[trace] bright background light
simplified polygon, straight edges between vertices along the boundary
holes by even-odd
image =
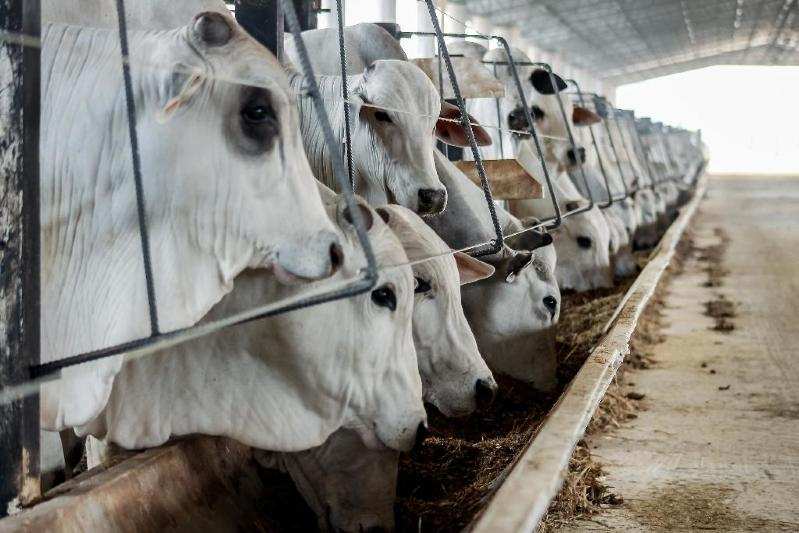
[[[638,116],[649,116],[669,124],[702,130],[704,140],[710,149],[711,161],[709,171],[719,173],[774,173],[799,174],[799,67],[716,66],[645,81],[619,87],[616,100],[618,107],[635,110]]]

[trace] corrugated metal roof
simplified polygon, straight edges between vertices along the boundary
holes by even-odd
[[[519,27],[522,36],[541,49],[561,53],[572,64],[590,71],[603,80],[616,85],[717,64],[799,65],[799,0],[464,0],[472,15],[485,16],[495,25]]]

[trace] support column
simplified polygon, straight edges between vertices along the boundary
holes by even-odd
[[[0,387],[22,383],[30,379],[30,367],[39,363],[40,339],[40,297],[39,148],[40,64],[39,46],[22,46],[11,41],[1,41],[0,46],[0,84],[6,89],[0,101],[0,120],[4,121],[0,133]],[[0,407],[0,517],[5,516],[10,501],[28,502],[39,495],[39,395],[34,395]],[[37,43],[40,32],[40,8],[38,0],[0,0],[0,30],[12,34],[21,34]]]

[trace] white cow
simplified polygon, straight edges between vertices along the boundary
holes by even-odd
[[[552,233],[558,257],[556,273],[560,287],[581,292],[596,288],[613,286],[613,278],[610,259],[610,231],[607,221],[596,206],[590,210],[563,219],[561,227]],[[581,209],[587,205],[587,201],[579,192],[564,170],[556,174],[552,174],[556,197],[563,212]],[[508,202],[510,212],[522,219],[533,217],[541,220],[550,218],[555,214],[550,197],[538,199],[516,200]],[[533,175],[542,175],[543,171],[540,160],[533,152],[530,139],[519,142],[517,159],[524,168]],[[560,163],[556,160],[548,159],[548,168],[557,168]]]
[[[413,334],[426,401],[434,405],[446,416],[459,416],[471,413],[479,403],[492,399],[496,390],[496,384],[478,349],[477,343],[464,315],[461,299],[461,286],[471,284],[490,277],[495,269],[490,265],[461,252],[449,255],[450,249],[434,231],[409,210],[395,205],[386,205],[376,210],[399,238],[411,262],[417,283],[413,317]]]
[[[372,23],[361,23],[344,28],[344,40],[346,55],[346,74],[360,74],[374,61],[387,59],[408,60],[398,40],[382,27]],[[309,30],[302,33],[303,39],[310,53],[311,64],[315,72],[329,74],[341,74],[341,66],[338,52],[339,48],[338,31],[334,28]],[[465,95],[473,92],[497,94],[503,92],[503,86],[483,68],[480,62],[481,58],[460,57],[450,44],[451,62],[456,70],[461,91]],[[438,88],[443,88],[443,98],[453,98],[454,94],[443,64],[437,56],[432,58],[419,58],[411,61],[421,67]],[[286,59],[296,67],[300,65],[298,52],[292,34],[286,34],[284,49]]]
[[[461,128],[456,124],[438,120],[441,107],[438,93],[429,78],[416,66],[406,61],[392,60],[377,60],[362,74],[348,76],[352,105],[350,109],[353,118],[352,143],[355,189],[375,206],[393,201],[422,214],[434,214],[443,210],[446,204],[446,191],[437,177],[431,153],[435,144],[434,133],[444,137],[452,128]],[[303,139],[315,176],[329,186],[337,190],[332,174],[330,149],[324,140],[312,100],[303,97],[305,77],[296,74],[291,77],[292,88],[300,95],[298,101]],[[343,141],[345,124],[342,97],[342,77],[327,75],[317,78],[338,141]]]
[[[187,26],[159,33],[131,31],[130,60],[137,111],[137,124],[160,329],[166,332],[194,324],[233,287],[233,279],[245,268],[269,268],[283,279],[311,280],[329,276],[340,257],[339,239],[324,211],[300,140],[297,114],[285,75],[273,56],[238,28],[227,15],[208,13],[199,15]],[[128,341],[150,334],[117,32],[62,25],[44,25],[42,39],[43,106],[42,113],[42,350],[43,362]],[[118,356],[64,371],[64,379],[44,387],[42,395],[42,427],[55,430],[87,423],[103,409],[123,357]]]
[[[463,288],[462,295],[464,310],[477,340],[480,351],[493,371],[504,373],[525,381],[542,390],[551,390],[555,385],[556,357],[552,337],[559,315],[560,293],[555,274],[555,256],[549,236],[531,235],[525,250],[517,251],[505,246],[497,253],[481,258],[496,267],[496,273],[490,278]],[[452,163],[441,154],[436,153],[436,163],[439,176],[447,188],[450,200],[446,212],[426,220],[452,249],[472,246],[495,238],[482,191],[476,186]],[[518,230],[518,222],[508,213],[497,206],[497,212],[502,226],[510,231]]]
[[[425,423],[422,389],[411,330],[415,283],[406,253],[387,225],[361,200],[361,208],[381,271],[375,288],[364,294],[252,322],[175,347],[163,353],[127,362],[116,377],[106,409],[88,425],[77,429],[82,434],[90,434],[127,449],[153,447],[183,435],[200,434],[225,436],[262,450],[297,451],[318,446],[342,426],[356,432],[368,447],[407,450],[412,446],[418,426]],[[282,286],[259,270],[248,270],[237,277],[234,290],[211,310],[205,320],[214,320],[273,299],[300,294],[303,288]],[[347,258],[332,280],[345,280],[358,275],[365,265],[347,209],[331,203],[328,208],[342,229]]]
[[[633,200],[626,199],[615,201],[608,207],[609,196],[618,197],[625,191],[620,177],[611,165],[611,161],[605,158],[601,148],[604,141],[604,130],[583,122],[587,127],[572,127],[577,142],[580,146],[579,159],[583,162],[578,166],[576,157],[567,157],[567,161],[563,162],[568,170],[570,178],[581,194],[587,198],[590,194],[600,207],[600,212],[607,224],[610,232],[610,251],[614,274],[622,278],[635,273],[637,267],[631,251],[631,237],[634,233],[636,217]],[[592,113],[590,121],[602,121],[601,117]],[[590,111],[582,109],[579,114],[584,116]],[[596,139],[596,148],[593,146]]]
[[[417,216],[405,208],[393,205],[377,208],[378,212],[399,238],[412,263],[417,284],[413,315],[413,334],[425,399],[447,416],[467,415],[479,404],[485,406],[493,397],[497,386],[480,354],[462,309],[459,284],[473,283],[493,274],[494,268],[465,254],[442,255],[450,250],[437,235]],[[367,449],[354,432],[344,429],[335,432],[321,447],[298,453],[256,455],[264,465],[285,470],[292,476],[298,489],[319,518],[321,530],[331,526],[334,530],[359,532],[375,527],[394,529],[393,507],[395,498],[398,461],[398,452],[388,449]]]
[[[649,186],[649,172],[641,158],[638,144],[635,136],[630,127],[632,111],[616,110],[610,128],[611,136],[616,146],[621,165],[625,172],[625,176],[628,180],[628,186],[632,189],[638,189],[633,196],[639,217],[633,241],[635,248],[648,248],[654,245],[659,238],[657,225],[660,212],[665,210],[665,206],[661,206],[659,196]]]

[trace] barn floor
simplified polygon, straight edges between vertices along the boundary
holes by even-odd
[[[665,302],[665,341],[653,351],[657,363],[652,369],[628,373],[624,379],[635,383],[633,389],[646,395],[637,418],[611,433],[597,435],[590,444],[595,458],[605,466],[607,485],[625,501],[567,529],[574,531],[653,531],[674,530],[771,531],[799,531],[799,283],[799,179],[712,178],[694,228],[696,250],[682,274],[673,277]]]

